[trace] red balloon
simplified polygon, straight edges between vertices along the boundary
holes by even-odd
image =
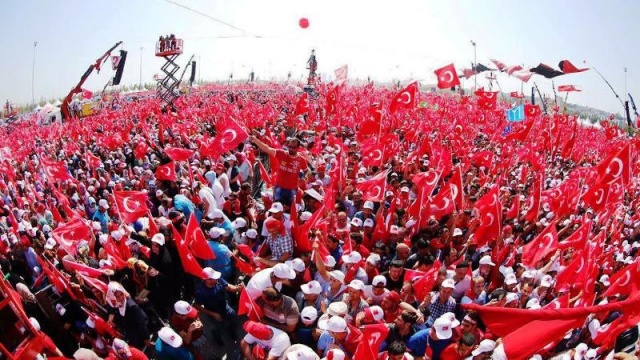
[[[309,25],[309,20],[306,18],[301,18],[299,21],[299,26],[304,29],[306,29]]]

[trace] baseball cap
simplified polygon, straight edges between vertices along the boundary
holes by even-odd
[[[302,292],[307,295],[312,294],[318,295],[322,292],[322,288],[319,282],[315,280],[314,280],[300,286]]]
[[[507,274],[504,281],[506,285],[512,285],[517,283],[516,275],[514,273],[511,273]]]
[[[344,284],[345,276],[345,275],[342,271],[338,270],[334,270],[329,273],[331,277],[335,278],[339,281]]]
[[[344,351],[338,348],[334,348],[334,349],[329,350],[326,357],[321,360],[345,360],[346,355],[345,355]]]
[[[490,352],[494,350],[496,345],[495,341],[488,339],[486,339],[481,341],[476,349],[471,352],[472,356],[477,356],[483,353]]]
[[[582,360],[589,348],[588,347],[585,343],[579,343],[575,348],[574,360]]]
[[[348,309],[347,304],[341,301],[337,301],[339,302],[335,302],[331,303],[327,309],[327,314],[331,316],[333,316],[344,317],[347,313]]]
[[[364,319],[368,322],[374,322],[381,321],[384,317],[384,313],[383,309],[379,306],[375,305],[370,307],[365,308],[364,313]]]
[[[50,250],[54,248],[57,244],[55,240],[52,238],[48,238],[45,244],[44,248],[48,250]]]
[[[203,270],[204,279],[218,279],[221,277],[221,273],[215,270],[210,267],[205,267]]]
[[[445,288],[449,288],[453,289],[455,288],[455,284],[453,279],[446,279],[442,282],[441,287]]]
[[[312,349],[308,347],[303,345],[299,345],[299,347],[295,350],[297,351],[290,351],[287,355],[286,360],[313,360],[318,359],[317,355]]]
[[[117,338],[113,340],[112,346],[112,350],[121,358],[127,357],[131,357],[132,353],[129,346],[124,340]]]
[[[351,220],[350,224],[353,226],[362,227],[363,225],[363,221],[360,219],[355,217]]]
[[[333,267],[336,265],[336,261],[333,256],[329,255],[328,255],[325,261],[323,262],[325,266],[329,267]]]
[[[211,219],[213,219],[224,218],[224,214],[222,210],[218,209],[214,209],[211,214]]]
[[[275,276],[281,279],[288,279],[290,280],[295,279],[296,275],[294,270],[286,264],[280,263],[276,264],[273,268],[273,272]]]
[[[396,225],[392,225],[390,228],[389,233],[392,234],[397,234],[395,235],[399,234],[399,227]]]
[[[518,299],[518,295],[515,293],[507,293],[506,297],[505,298],[505,304],[508,303],[519,300]]]
[[[355,251],[353,251],[348,254],[342,256],[342,259],[344,263],[352,264],[356,264],[360,262],[362,259],[362,257],[359,252]]]
[[[243,328],[246,332],[257,339],[262,340],[268,340],[272,338],[273,332],[271,328],[264,324],[258,322],[252,321],[248,321],[244,323]]]
[[[174,348],[176,348],[180,347],[183,343],[182,339],[172,328],[168,327],[164,327],[158,331],[158,335],[161,340],[169,345]]]
[[[383,285],[381,286],[386,286],[387,282],[385,277],[381,275],[376,275],[373,279],[371,283],[374,286],[378,286]]]
[[[347,324],[345,319],[339,316],[332,316],[328,321],[327,326],[327,330],[333,332],[339,333],[346,332],[347,330]]]
[[[371,219],[366,219],[363,224],[364,227],[373,227],[374,225],[374,221]]]
[[[532,309],[530,310],[540,309],[541,307],[537,298],[533,298],[529,300],[528,301],[526,304],[526,309]]]
[[[453,232],[453,235],[451,236],[462,236],[463,234],[462,230],[459,228],[455,228]]]
[[[274,213],[278,213],[283,211],[283,205],[279,202],[274,202],[271,207],[270,206],[269,212]]]
[[[351,281],[347,286],[355,290],[363,291],[365,287],[364,283],[361,280],[355,279]]]
[[[366,201],[364,204],[363,208],[366,209],[374,210],[372,209],[374,209],[374,205],[372,201]]]
[[[245,232],[245,234],[246,236],[252,239],[255,239],[257,236],[258,235],[256,230],[254,229],[250,229]]]
[[[186,315],[192,318],[196,317],[198,313],[197,310],[184,300],[179,300],[181,301],[177,301],[174,305],[174,309],[176,313],[182,315]]]
[[[606,274],[604,274],[600,277],[599,282],[605,286],[610,286],[609,276]]]
[[[232,224],[235,230],[236,229],[246,227],[247,223],[245,219],[241,217],[237,217],[232,223]]]
[[[458,320],[453,312],[448,312],[441,315],[444,317],[448,317],[452,324],[452,328],[454,328],[460,325],[460,321]]]
[[[301,319],[305,322],[311,323],[315,321],[318,317],[318,311],[312,306],[308,306],[304,308],[303,309],[300,314]]]
[[[479,262],[480,265],[486,265],[495,266],[495,265],[492,261],[491,256],[487,255],[481,258]]]
[[[106,209],[109,209],[109,206],[107,200],[103,199],[101,199],[100,201],[99,199],[98,206]]]
[[[401,301],[400,295],[394,290],[392,291],[390,291],[384,296],[383,300],[389,301],[393,303],[400,303]]]
[[[302,259],[298,258],[294,258],[296,259],[284,261],[286,262],[284,263],[289,266],[292,269],[297,272],[302,272],[304,271],[306,267]]]
[[[214,239],[218,239],[221,236],[225,234],[225,230],[221,228],[215,227],[213,227],[208,231],[210,238]]]
[[[161,246],[165,245],[165,237],[163,234],[159,233],[152,235],[151,241],[152,243],[156,243]]]
[[[309,196],[318,201],[322,201],[323,200],[323,196],[314,189],[313,188],[305,190],[305,194],[309,195]]]
[[[433,327],[436,333],[436,337],[441,340],[450,339],[452,335],[452,325],[451,321],[448,317],[442,316],[434,321]]]
[[[300,214],[300,219],[301,221],[305,221],[309,220],[312,216],[312,213],[307,211],[305,211]]]

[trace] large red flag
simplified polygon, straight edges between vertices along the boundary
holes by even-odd
[[[329,90],[329,91],[326,98],[326,103],[325,110],[327,115],[335,114],[337,110],[336,106],[338,102],[338,87],[336,86]]]
[[[377,202],[384,200],[384,193],[386,185],[386,180],[387,172],[381,172],[370,179],[361,183],[356,185],[356,188],[363,193],[362,199]]]
[[[362,335],[362,340],[358,345],[354,354],[353,359],[364,360],[377,360],[379,349],[382,343],[386,338],[389,332],[389,328],[384,324],[374,324],[370,325],[366,325],[360,328]]]
[[[73,178],[69,174],[66,167],[62,162],[43,160],[42,161],[42,165],[46,175],[47,175],[49,181],[54,182],[60,181],[60,182],[69,180],[73,181]]]
[[[540,208],[540,202],[542,187],[542,183],[539,176],[533,183],[533,188],[526,205],[527,209],[527,213],[525,215],[525,220],[531,223],[535,223],[538,217],[539,212]]]
[[[398,108],[402,108],[409,109],[415,107],[417,103],[418,87],[418,83],[415,81],[406,86],[403,90],[396,94],[392,100],[390,107],[390,113],[394,113]]]
[[[148,214],[149,210],[146,203],[148,196],[146,191],[113,191],[113,193],[117,209],[120,215],[121,220],[126,223],[132,223],[136,221],[141,217],[143,217]]]
[[[90,267],[84,264],[83,264],[65,259],[63,259],[63,263],[66,269],[70,271],[75,271],[83,275],[91,277],[97,277],[103,274],[103,270]]]
[[[215,255],[209,246],[206,240],[201,228],[199,226],[194,214],[192,212],[189,218],[186,231],[185,239],[193,252],[194,256],[200,259],[205,260],[213,260],[216,258]]]
[[[262,310],[255,303],[247,293],[246,289],[242,289],[239,300],[238,307],[238,315],[248,315],[249,319],[255,321],[261,321],[262,317],[264,316]]]
[[[307,92],[303,92],[297,102],[294,115],[297,116],[310,113],[310,109],[309,96]]]
[[[173,161],[164,165],[158,165],[155,172],[155,176],[157,180],[174,181],[176,181],[176,175],[174,162]]]
[[[536,263],[544,258],[548,254],[558,249],[558,235],[556,229],[555,221],[548,226],[533,240],[524,246],[523,250],[522,261],[525,266],[535,268]]]
[[[593,222],[585,222],[572,234],[559,243],[559,249],[565,250],[571,247],[575,249],[583,249],[585,245],[592,227]]]
[[[82,219],[76,218],[70,222],[62,225],[53,230],[52,236],[62,248],[64,248],[70,254],[74,254],[76,249],[76,245],[78,241],[83,240],[89,241],[89,240],[92,235],[92,230]]]
[[[451,178],[449,183],[451,187],[452,195],[453,200],[457,210],[461,212],[464,208],[464,192],[463,194],[464,189],[462,185],[462,177],[460,165],[457,165],[452,173]]]
[[[174,241],[176,245],[180,258],[184,271],[199,278],[203,278],[203,273],[202,269],[192,254],[187,244],[186,240],[183,239],[178,231],[173,226],[172,228]]]
[[[245,141],[248,137],[246,130],[235,122],[232,118],[226,117],[224,120],[217,123],[215,128],[219,129],[218,133],[212,143],[212,150],[217,155],[230,150],[236,149],[239,144]]]
[[[627,144],[615,155],[598,165],[598,169],[600,174],[599,181],[606,183],[610,182],[620,177],[622,178],[625,184],[629,184],[631,173],[630,162],[630,145]]]
[[[165,152],[172,160],[177,161],[187,161],[195,152],[194,150],[186,149],[182,148],[168,147],[164,149]]]
[[[460,83],[454,64],[450,64],[435,70],[434,72],[437,78],[438,83],[437,86],[440,89],[447,89],[461,84]]]

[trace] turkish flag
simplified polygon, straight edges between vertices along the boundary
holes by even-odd
[[[426,197],[431,196],[438,183],[440,177],[439,173],[433,170],[429,170],[425,172],[418,173],[412,176],[411,181],[415,184],[417,188],[424,192]]]
[[[356,188],[363,193],[362,199],[371,201],[376,202],[381,202],[384,198],[384,194],[386,186],[386,182],[387,172],[382,172],[375,175],[375,176],[368,180],[358,184],[356,184]]]
[[[509,209],[505,215],[506,220],[507,219],[515,219],[519,216],[520,210],[520,200],[519,196],[514,196],[512,202],[510,209]]]
[[[581,72],[588,70],[590,69],[588,68],[578,68],[573,65],[569,60],[561,60],[558,65],[561,71],[567,74]]]
[[[116,207],[120,215],[121,220],[126,223],[132,223],[145,216],[148,214],[149,210],[146,203],[148,196],[146,191],[113,191]]]
[[[339,68],[334,71],[336,78],[334,82],[338,85],[340,85],[347,81],[348,75],[348,65],[343,65],[343,66]]]
[[[479,98],[478,101],[477,99],[478,109],[485,110],[492,110],[496,109],[496,102],[485,98]]]
[[[99,167],[103,164],[102,163],[101,159],[94,155],[89,152],[86,153],[87,163],[88,163],[90,167],[94,168],[94,169]]]
[[[540,107],[538,105],[526,104],[525,104],[524,108],[525,112],[525,116],[528,118],[530,117],[534,117],[540,115],[541,113]]]
[[[580,92],[581,90],[573,85],[559,85],[557,89],[558,92]]]
[[[439,272],[442,267],[441,261],[436,260],[423,276],[415,278],[411,280],[413,290],[415,294],[416,298],[419,302],[423,301],[427,294],[432,290],[435,285]]]
[[[310,110],[309,96],[307,92],[303,92],[298,101],[296,104],[296,106],[294,114],[296,116],[307,114],[311,111]]]
[[[253,321],[261,321],[262,317],[264,316],[261,308],[257,306],[253,299],[248,295],[247,291],[243,288],[240,295],[238,306],[238,315],[248,315],[249,319]]]
[[[123,337],[118,331],[114,329],[112,325],[99,316],[94,313],[89,311],[82,307],[82,309],[93,321],[95,325],[95,329],[98,334],[103,335],[109,334],[112,337]]]
[[[381,166],[384,160],[384,146],[379,143],[373,143],[371,146],[363,147],[361,153],[363,157],[362,160],[363,165],[368,167],[371,166]]]
[[[245,141],[248,137],[246,130],[235,122],[231,117],[225,117],[223,121],[218,122],[215,127],[219,130],[216,136],[210,144],[211,148],[207,150],[211,153],[211,152],[216,156],[225,152],[236,149],[239,144]]]
[[[203,275],[202,269],[192,254],[185,239],[183,239],[178,231],[172,226],[173,235],[173,239],[176,245],[184,271],[187,273],[195,276],[202,279]]]
[[[487,171],[490,168],[493,161],[493,156],[494,158],[493,152],[492,152],[488,150],[482,150],[484,151],[479,151],[471,156],[470,161],[471,164],[476,166],[479,167],[484,167]]]
[[[520,99],[525,97],[524,94],[520,93],[519,93],[516,91],[510,93],[510,97],[515,98],[516,98]]]
[[[583,271],[586,271],[586,267],[588,260],[588,258],[584,256],[584,254],[580,252],[574,252],[576,255],[572,260],[557,276],[555,284],[555,288],[559,289],[565,286],[569,289],[571,289],[578,279]]]
[[[608,183],[620,177],[621,177],[626,185],[630,183],[631,172],[630,163],[631,163],[629,143],[614,155],[597,165],[600,174],[599,181],[604,183]]]
[[[52,236],[60,246],[64,248],[70,254],[75,254],[76,246],[77,242],[81,240],[87,240],[91,238],[92,234],[91,228],[81,218],[77,218],[67,223],[59,226],[51,232]]]
[[[609,194],[611,186],[611,183],[605,183],[599,182],[590,187],[584,194],[582,198],[585,204],[592,208],[594,212],[601,212],[606,206],[608,202]]]
[[[434,72],[437,78],[438,82],[437,87],[440,89],[445,89],[460,85],[460,82],[454,64],[450,64],[435,70]]]
[[[524,246],[523,250],[522,261],[525,266],[534,268],[537,262],[542,260],[546,255],[558,249],[558,236],[555,225],[555,222],[553,222],[548,226],[533,240]]]
[[[54,182],[61,182],[69,180],[69,181],[73,181],[73,178],[69,174],[66,167],[62,162],[56,161],[49,161],[42,159],[42,165],[47,176],[49,181]]]
[[[82,89],[82,98],[85,99],[92,99],[93,97],[93,93],[91,91],[84,89]]]
[[[480,99],[483,99],[488,101],[494,104],[497,102],[497,98],[498,92],[494,92],[481,90],[477,90],[474,94]]]
[[[452,195],[453,193],[451,185],[447,182],[440,190],[431,200],[429,209],[430,215],[435,216],[438,220],[445,216],[451,214],[455,209],[454,202],[452,199]]]
[[[329,90],[329,91],[326,98],[326,103],[325,110],[327,115],[335,114],[337,112],[338,94],[338,87],[336,86]]]
[[[143,158],[147,153],[149,149],[149,147],[146,141],[140,141],[137,145],[134,151],[135,158],[139,160]]]
[[[417,80],[411,83],[401,91],[395,95],[391,102],[390,109],[390,113],[394,113],[398,108],[410,109],[415,107],[417,103],[417,96],[419,90]]]
[[[165,153],[173,160],[176,161],[186,161],[196,152],[193,150],[181,148],[169,147],[164,149]]]
[[[90,267],[84,264],[83,264],[65,259],[63,259],[63,263],[66,269],[71,272],[75,271],[79,274],[91,277],[97,277],[103,274],[103,270]]]
[[[185,238],[193,253],[197,258],[204,260],[215,260],[216,256],[215,255],[209,246],[206,240],[202,230],[199,226],[194,214],[192,212],[188,220]]]
[[[462,171],[460,165],[458,164],[453,171],[449,182],[451,189],[452,193],[452,197],[457,210],[462,211],[464,208],[464,189],[462,185],[462,177],[461,173]]]
[[[640,282],[640,263],[637,259],[635,262],[621,269],[610,277],[610,287],[601,295],[604,297],[615,295],[627,296],[633,292],[637,292],[640,288],[638,282]]]
[[[559,249],[565,250],[571,247],[577,250],[583,249],[586,243],[592,227],[593,222],[585,222],[573,233],[559,244]]]
[[[539,212],[540,208],[542,186],[541,181],[539,176],[534,182],[532,191],[530,195],[526,204],[527,209],[527,213],[525,215],[525,220],[531,223],[535,223],[538,217]]]
[[[173,161],[169,163],[164,165],[158,165],[155,172],[155,176],[157,180],[176,181],[176,177],[175,168],[174,162]]]
[[[370,325],[365,325],[360,328],[362,335],[362,341],[358,344],[355,352],[352,359],[365,360],[377,360],[379,349],[382,343],[387,337],[389,330],[386,324],[374,324]]]
[[[256,267],[252,264],[237,256],[234,256],[235,260],[235,264],[237,269],[244,274],[252,276],[256,271]]]

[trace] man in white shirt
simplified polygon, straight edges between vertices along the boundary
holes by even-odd
[[[250,359],[254,359],[251,349],[251,345],[259,346],[263,348],[267,354],[267,360],[277,360],[291,344],[289,337],[285,332],[276,328],[254,321],[249,321],[244,324],[243,328],[247,333],[240,343],[240,348],[245,358]]]
[[[282,283],[286,281],[295,279],[296,275],[295,271],[287,265],[283,263],[279,263],[272,268],[267,268],[256,273],[248,282],[245,289],[250,298],[254,300],[261,296],[263,291],[264,290],[270,287],[275,287],[279,292],[282,288]]]

